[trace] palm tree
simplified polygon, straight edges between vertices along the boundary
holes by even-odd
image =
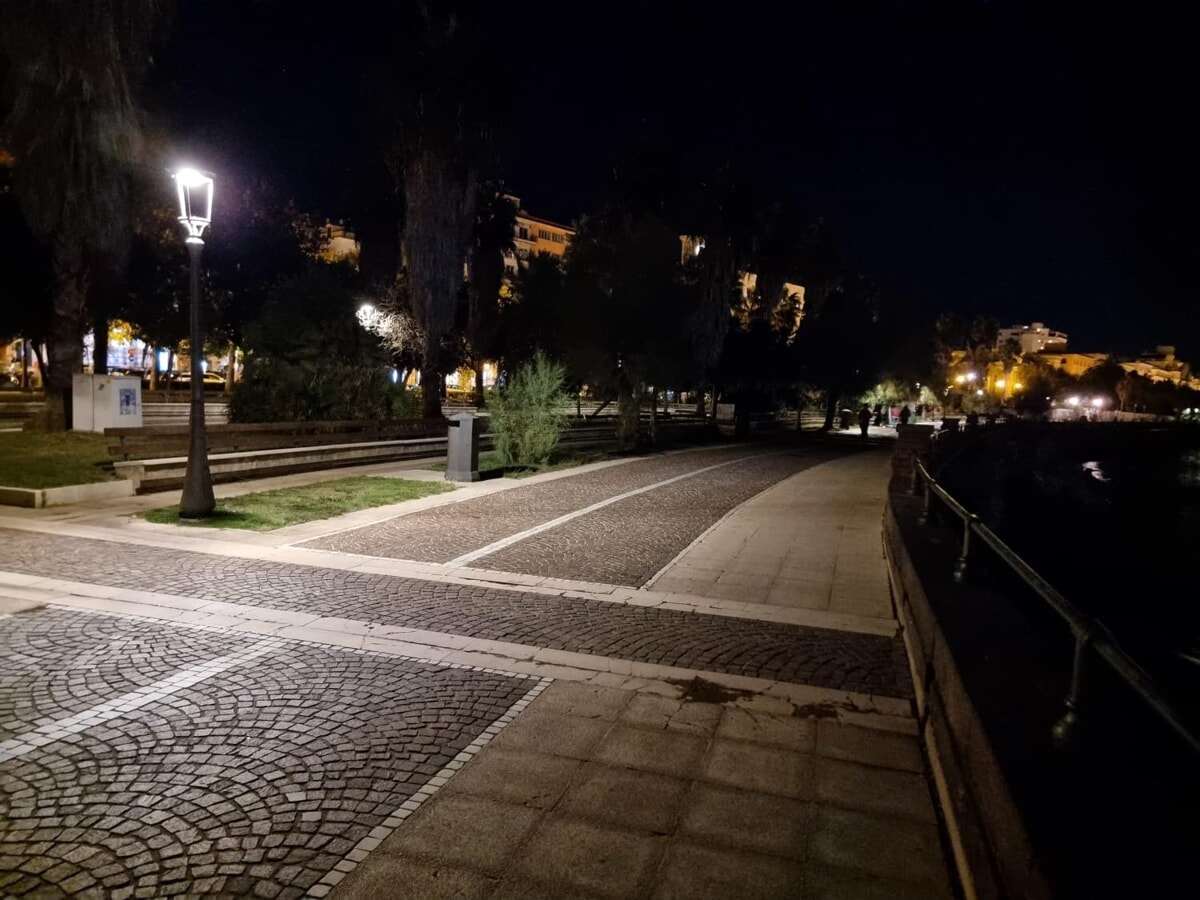
[[[0,21],[0,39],[10,63],[3,135],[16,160],[12,187],[32,232],[49,247],[53,271],[52,318],[48,343],[47,399],[49,428],[65,429],[73,374],[80,371],[87,296],[98,265],[121,255],[129,238],[129,171],[140,150],[140,117],[135,96],[150,63],[150,48],[165,24],[165,0],[5,0]]]

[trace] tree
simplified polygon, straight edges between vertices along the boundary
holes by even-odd
[[[51,260],[53,316],[49,330],[47,380],[48,427],[67,428],[72,376],[80,370],[87,297],[97,261],[122,255],[129,238],[129,169],[141,152],[141,121],[135,98],[150,63],[150,49],[163,28],[166,3],[156,0],[6,0],[0,27],[4,50],[11,62],[7,83],[8,107],[4,125],[5,138],[16,160],[12,186],[32,232],[48,246]]]
[[[7,166],[0,166],[0,273],[4,274],[0,282],[0,343],[19,337],[29,341],[40,358],[40,345],[48,338],[51,321],[51,288],[52,282],[50,260],[46,248],[32,236],[8,187],[12,170]],[[23,380],[28,387],[29,367],[23,367]]]
[[[691,355],[686,333],[678,326],[687,320],[690,296],[679,276],[679,236],[660,219],[648,214],[610,207],[583,219],[565,258],[565,294],[564,347],[569,366],[579,379],[617,396],[621,442],[628,447],[636,440],[640,399],[646,384],[660,385],[684,376],[691,367]]]
[[[315,265],[307,272],[281,280],[266,296],[260,319],[246,326],[247,350],[245,376],[232,393],[230,411],[234,421],[332,420],[389,417],[408,414],[407,394],[402,385],[391,384],[389,366],[376,341],[362,329],[356,316],[357,300],[349,284],[348,273],[335,267]]]
[[[426,417],[441,415],[442,341],[452,330],[463,287],[463,269],[474,229],[479,185],[490,175],[495,161],[494,123],[504,106],[495,75],[500,66],[496,39],[479,16],[462,16],[421,3],[409,31],[413,46],[392,51],[399,68],[393,83],[400,93],[389,99],[396,127],[396,150],[393,161],[398,187],[404,196],[404,257],[413,315],[426,337],[422,379]]]
[[[830,430],[842,399],[857,395],[878,381],[882,360],[882,336],[878,315],[879,299],[877,287],[864,276],[856,273],[838,278],[834,284],[821,291],[820,302],[807,312],[794,346],[803,381],[823,388],[827,403],[826,417],[822,430]]]
[[[505,281],[505,254],[514,251],[513,237],[517,212],[515,204],[501,193],[497,186],[486,185],[477,206],[476,220],[470,248],[467,291],[468,309],[466,336],[468,350],[475,373],[476,403],[484,403],[483,363],[496,355],[500,313],[501,292]]]
[[[563,264],[559,257],[546,253],[539,253],[531,257],[525,266],[520,267],[511,287],[512,296],[501,306],[496,347],[503,367],[510,371],[532,359],[539,349],[553,359],[566,359],[564,323],[568,310],[565,292]],[[570,371],[567,376],[578,385],[579,373]]]

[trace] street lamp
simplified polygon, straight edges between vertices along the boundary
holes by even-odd
[[[190,168],[182,168],[173,173],[178,192],[180,211],[179,221],[187,231],[186,243],[190,259],[190,353],[191,387],[189,424],[189,446],[185,477],[180,506],[180,518],[185,519],[203,519],[212,514],[215,504],[212,482],[208,461],[203,388],[203,337],[200,312],[200,259],[203,246],[202,234],[211,222],[214,182],[212,176]]]

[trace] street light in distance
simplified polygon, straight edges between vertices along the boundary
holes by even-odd
[[[190,259],[190,385],[189,446],[184,484],[180,504],[180,519],[191,520],[208,518],[216,507],[208,461],[203,388],[203,335],[200,306],[200,257],[204,244],[202,236],[211,223],[214,187],[213,176],[185,166],[172,173],[177,187],[180,210],[179,220],[187,232],[186,242]]]

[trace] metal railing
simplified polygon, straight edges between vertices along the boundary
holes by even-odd
[[[1052,738],[1059,749],[1066,749],[1080,723],[1080,705],[1089,650],[1105,661],[1139,698],[1158,714],[1195,752],[1200,753],[1200,736],[1182,718],[1148,673],[1118,645],[1106,626],[1075,607],[991,530],[944,489],[930,474],[920,459],[914,461],[913,494],[923,494],[923,506],[918,521],[921,526],[928,525],[933,498],[939,501],[962,522],[962,540],[953,571],[953,580],[962,584],[966,575],[973,537],[988,548],[1068,625],[1075,640],[1069,691],[1064,701],[1065,712],[1052,728]]]

